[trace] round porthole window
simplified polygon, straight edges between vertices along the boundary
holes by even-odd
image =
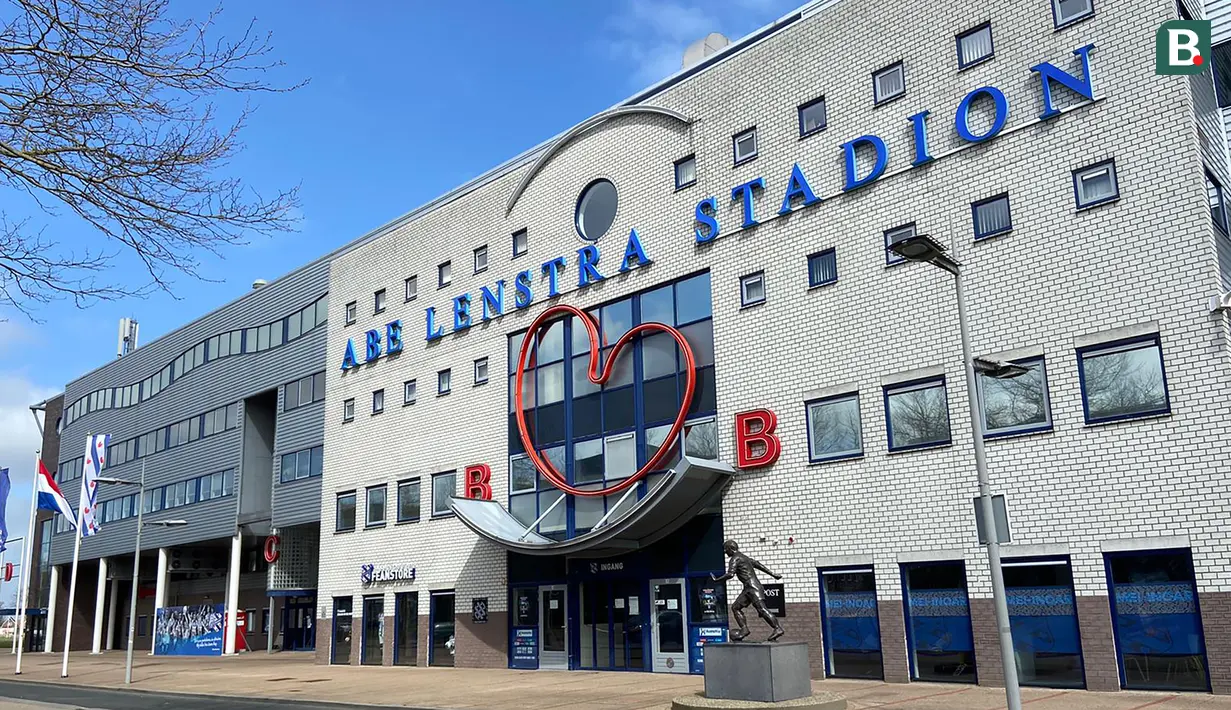
[[[587,241],[594,242],[601,238],[610,228],[614,221],[618,202],[617,192],[613,183],[605,179],[599,179],[591,183],[584,189],[579,197],[576,210],[576,229],[581,238]]]

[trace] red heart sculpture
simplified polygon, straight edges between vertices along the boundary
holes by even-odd
[[[515,399],[516,415],[520,438],[527,455],[537,470],[559,489],[577,496],[594,497],[619,493],[634,485],[657,467],[670,453],[684,425],[694,394],[696,380],[694,355],[689,344],[681,332],[672,326],[656,322],[643,323],[627,331],[613,346],[604,368],[599,372],[600,350],[600,335],[597,323],[591,315],[572,305],[558,304],[547,309],[530,325],[521,347],[516,370]],[[583,490],[568,484],[565,478],[538,450],[527,427],[523,405],[523,377],[532,345],[543,326],[564,315],[576,316],[585,326],[588,334],[590,349],[588,377],[591,382],[600,386],[606,383],[612,373],[614,363],[623,347],[641,334],[656,331],[669,333],[675,340],[683,355],[687,380],[681,407],[666,438],[654,456],[632,476],[610,487],[597,490]]]

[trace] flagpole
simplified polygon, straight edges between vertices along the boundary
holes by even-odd
[[[62,678],[68,677],[68,671],[70,640],[74,614],[75,590],[78,572],[80,550],[83,533],[84,506],[79,499],[73,561],[70,579],[68,601],[65,624],[64,644],[62,664]],[[82,498],[87,495],[85,489],[87,476],[83,466],[82,479]],[[87,431],[87,448],[90,447],[91,433]]]
[[[22,655],[27,624],[27,616],[29,600],[29,589],[31,582],[30,562],[33,558],[33,549],[37,510],[39,465],[41,460],[41,451],[35,450],[35,462],[28,529],[24,549],[24,565],[20,576],[19,607],[15,675],[21,675]]]

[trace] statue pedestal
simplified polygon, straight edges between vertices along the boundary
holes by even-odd
[[[807,644],[801,642],[787,643],[761,643],[731,642],[705,645],[705,692],[676,698],[672,702],[672,710],[718,710],[788,708],[792,710],[846,710],[848,704],[842,696],[826,692],[814,693],[811,686]]]
[[[710,699],[722,699],[764,702],[780,702],[807,697],[812,694],[807,644],[802,642],[766,643],[731,642],[705,645],[705,696]]]

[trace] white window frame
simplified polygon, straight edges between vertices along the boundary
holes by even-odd
[[[404,279],[404,300],[407,302],[417,299],[417,274]]]
[[[893,100],[906,95],[906,83],[905,78],[904,63],[900,61],[874,72],[872,76],[874,92],[874,105],[879,105]],[[896,71],[900,76],[901,89],[895,93],[888,95],[882,95],[881,88],[881,78]]]
[[[488,383],[490,372],[489,360],[487,357],[479,358],[474,361],[474,382],[476,385]],[[482,369],[482,375],[479,374]]]
[[[486,244],[473,250],[473,259],[474,273],[477,274],[486,271],[488,267],[488,249]]]
[[[452,280],[451,269],[451,261],[447,261],[438,265],[438,288],[444,288],[450,285]]]
[[[1118,200],[1120,195],[1120,188],[1114,159],[1109,159],[1097,163],[1073,170],[1073,188],[1077,209],[1081,210]],[[1083,188],[1085,179],[1104,174],[1109,174],[1112,186],[1112,193],[1107,196],[1092,198],[1086,195]]]
[[[890,238],[899,234],[909,231],[909,234],[905,234],[902,239],[917,235],[917,224],[911,223],[897,226],[887,230],[884,233],[884,242],[886,258],[886,265],[894,265],[904,263],[906,259],[898,255],[889,248],[891,244],[901,240],[901,239]]]
[[[765,302],[767,297],[767,290],[764,271],[757,272],[740,277],[740,289],[741,307],[747,307],[760,304]],[[750,285],[759,282],[762,293],[759,299],[750,299],[748,292]]]
[[[695,185],[697,181],[697,164],[695,154],[691,154],[675,161],[673,165],[673,173],[675,188],[680,189]],[[692,167],[692,177],[688,180],[681,180],[681,168],[690,163]]]
[[[996,438],[1003,436],[1046,431],[1052,431],[1053,423],[1048,386],[1046,363],[1043,356],[1014,360],[1013,363],[1029,368],[1037,366],[1041,377],[1042,391],[1042,402],[1045,413],[1045,420],[1041,423],[1030,423],[994,428],[989,425],[987,418],[986,399],[984,394],[985,380],[990,378],[980,373],[976,377],[976,386],[985,439]]]
[[[415,404],[417,397],[417,379],[412,379],[404,382],[404,406],[406,405]]]
[[[388,493],[387,484],[380,484],[366,488],[365,493],[365,528],[377,528],[386,526],[388,518],[387,512],[388,504]],[[382,515],[379,520],[371,520],[370,515],[372,502],[371,498],[373,491],[381,491],[384,497],[383,503],[381,507]]]
[[[344,321],[345,325],[353,325],[357,320],[357,302],[352,301],[352,302],[346,304],[345,308]]]
[[[1093,0],[1083,0],[1085,4],[1085,8],[1079,12],[1069,17],[1062,17],[1061,13],[1060,4],[1061,0],[1051,0],[1054,26],[1057,30],[1094,15],[1094,7]]]
[[[738,165],[752,160],[757,157],[759,150],[757,130],[755,126],[733,135],[732,140],[734,164]],[[741,154],[740,149],[741,140],[751,137],[752,143],[751,153]]]
[[[457,471],[450,471],[448,472],[443,472],[432,475],[431,496],[431,509],[430,514],[433,518],[453,515],[452,510],[447,507],[443,510],[438,511],[436,507],[436,494],[437,482],[447,477],[451,477],[453,484],[452,496],[456,494],[456,483]]]

